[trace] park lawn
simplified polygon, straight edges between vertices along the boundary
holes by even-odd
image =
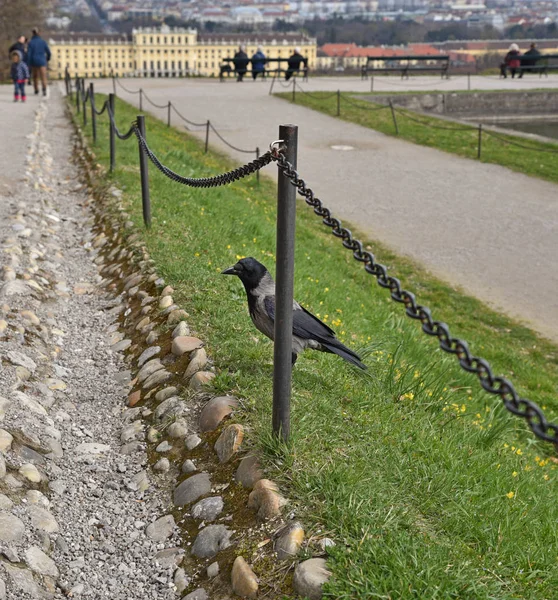
[[[175,288],[175,300],[189,311],[191,326],[205,341],[216,366],[215,392],[233,394],[244,399],[239,419],[250,429],[249,438],[261,453],[267,474],[281,483],[282,491],[291,499],[289,509],[304,521],[308,536],[331,537],[336,543],[327,562],[333,574],[326,588],[326,597],[340,599],[484,599],[555,598],[558,584],[558,505],[556,501],[557,467],[551,445],[536,441],[523,422],[504,410],[499,399],[483,393],[475,378],[459,369],[453,357],[442,352],[360,266],[301,200],[298,211],[295,291],[297,299],[336,329],[341,340],[360,352],[369,369],[364,373],[333,355],[309,352],[300,357],[293,372],[292,439],[286,447],[270,436],[273,345],[254,329],[248,314],[244,290],[239,280],[219,274],[243,256],[255,256],[274,271],[276,194],[274,184],[264,177],[258,187],[254,175],[230,186],[213,189],[193,189],[175,184],[150,168],[153,227],[147,232],[142,227],[137,142],[117,142],[117,167],[110,179],[124,190],[124,201],[164,279]],[[558,349],[526,328],[428,275],[423,269],[368,240],[375,253],[434,314],[470,342],[470,349],[491,361],[496,371],[512,379],[522,394],[543,406],[550,419],[557,420]],[[211,176],[232,168],[236,164],[215,152],[204,154],[201,142],[147,115],[147,138],[153,151],[170,168],[189,177]],[[94,150],[99,163],[108,165],[107,125],[105,115],[99,119],[99,140]],[[125,132],[138,110],[117,99],[116,120]]]
[[[558,183],[558,145],[497,133],[499,137],[511,143],[506,143],[488,134],[485,129],[482,135],[481,161],[501,165],[512,170]],[[438,129],[432,127],[461,128],[461,124],[396,107],[396,119],[400,138],[417,144],[431,147],[468,158],[478,160],[478,126],[472,126],[465,131]],[[379,104],[360,99],[359,96],[374,96],[369,93],[341,93],[340,116],[337,115],[337,94],[330,92],[312,92],[311,94],[298,91],[295,94],[295,103],[332,116],[376,130],[388,135],[396,135],[394,123],[389,107],[385,107],[381,110],[370,110],[384,106]],[[284,92],[276,95],[292,103],[293,97],[291,92]],[[391,94],[383,92],[376,94],[384,96]],[[511,144],[518,143],[521,147]]]

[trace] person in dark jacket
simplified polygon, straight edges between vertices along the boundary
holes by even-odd
[[[520,58],[520,53],[518,45],[514,43],[512,43],[509,48],[509,50],[505,57],[503,62],[500,67],[500,74],[505,78],[507,78],[507,70],[509,70],[511,74],[512,78],[514,78],[517,71],[519,71],[521,63]]]
[[[293,74],[299,71],[302,64],[306,65],[306,60],[300,53],[300,49],[295,47],[294,53],[289,57],[288,62],[288,67],[285,76],[285,80],[287,81],[291,78]]]
[[[251,59],[253,80],[257,80],[257,76],[261,74],[263,79],[265,76],[265,70],[266,58],[261,46],[259,46],[254,54]]]
[[[247,55],[243,46],[240,46],[238,52],[236,52],[233,58],[233,62],[237,76],[237,81],[242,82],[244,76],[247,72],[247,67],[250,61]]]
[[[43,96],[47,96],[47,65],[51,57],[51,52],[47,43],[39,36],[39,31],[36,27],[33,31],[33,35],[28,45],[28,52],[27,56],[28,62],[32,75],[35,95],[39,95],[39,77],[41,81]]]
[[[12,57],[13,51],[17,51],[21,52],[23,62],[27,62],[26,41],[27,41],[25,35],[20,35],[15,43],[11,45],[8,52],[10,57]]]
[[[14,50],[11,55],[12,61],[10,74],[13,82],[14,82],[14,102],[18,101],[20,97],[22,102],[26,102],[25,88],[25,84],[29,79],[30,76],[28,66],[23,60],[22,52],[18,50]]]
[[[524,71],[529,72],[536,72],[540,71],[540,67],[538,70],[536,67],[537,62],[541,55],[537,48],[535,43],[531,43],[530,48],[520,59],[521,67],[519,75],[519,78],[522,78]]]

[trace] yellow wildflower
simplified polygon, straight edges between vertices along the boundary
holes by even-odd
[[[511,491],[506,494],[507,498],[511,499],[514,498],[515,494],[513,491]]]

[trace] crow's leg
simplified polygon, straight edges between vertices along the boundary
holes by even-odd
[[[293,352],[292,355],[292,366],[294,366],[297,360],[297,354]]]

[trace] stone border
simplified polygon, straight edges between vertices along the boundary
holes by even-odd
[[[264,478],[257,457],[249,451],[240,459],[241,447],[246,446],[245,427],[230,421],[241,401],[231,396],[211,396],[206,388],[216,374],[203,341],[191,334],[187,312],[173,301],[173,290],[156,272],[155,265],[125,209],[120,189],[98,185],[107,171],[97,162],[79,125],[73,119],[78,139],[76,157],[80,160],[98,201],[91,205],[97,223],[92,244],[99,252],[95,262],[105,283],[123,301],[112,309],[120,315],[120,330],[113,333],[112,349],[125,352],[133,374],[125,419],[130,423],[122,431],[122,453],[132,453],[141,447],[140,438],[146,423],[148,451],[155,473],[179,482],[173,493],[174,512],[152,524],[176,519],[191,551],[187,562],[194,572],[192,579],[183,567],[176,568],[173,581],[179,593],[196,588],[182,600],[202,600],[209,597],[202,583],[213,593],[231,588],[235,594],[247,598],[258,598],[259,580],[243,556],[265,561],[266,572],[280,571],[284,586],[285,568],[294,569],[293,585],[296,593],[311,599],[322,597],[322,586],[329,576],[324,558],[313,558],[297,564],[297,558],[303,546],[305,535],[302,525],[291,514],[286,522],[281,511],[288,503],[274,482]],[[322,537],[317,553],[323,556],[333,541]],[[242,538],[224,523],[236,524],[241,528]],[[224,572],[219,560],[228,567]]]

